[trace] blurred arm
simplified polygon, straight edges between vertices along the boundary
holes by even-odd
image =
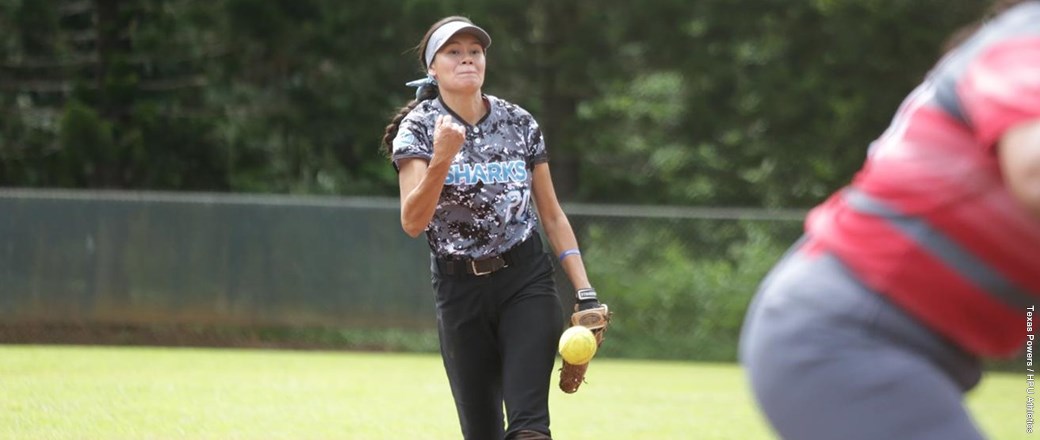
[[[999,157],[999,161],[1005,180],[1010,192],[1035,218],[1040,219],[1040,119],[1036,119],[1016,125],[1004,133],[999,143],[997,153]]]

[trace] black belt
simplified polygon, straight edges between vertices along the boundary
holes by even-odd
[[[539,233],[534,233],[528,239],[499,255],[477,260],[451,260],[435,258],[435,263],[440,275],[455,276],[465,275],[480,276],[487,275],[519,262],[524,258],[542,252],[542,245]]]

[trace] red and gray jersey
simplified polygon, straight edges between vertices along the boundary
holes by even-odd
[[[805,228],[816,244],[837,254],[861,280],[941,334],[971,352],[981,356],[1006,357],[1014,355],[1024,346],[1027,308],[1040,302],[1040,219],[1030,216],[1008,191],[998,165],[996,146],[1005,131],[1016,124],[1040,118],[1040,2],[1026,2],[1006,11],[941,60],[919,87],[905,99],[886,132],[871,145],[865,164],[850,185],[810,212]]]
[[[531,193],[534,164],[548,161],[548,157],[541,130],[531,114],[519,106],[493,96],[484,95],[491,111],[475,125],[468,125],[438,98],[423,101],[403,119],[393,143],[392,159],[396,168],[400,159],[419,158],[428,162],[432,157],[434,128],[438,115],[450,115],[466,129],[466,141],[450,167],[435,213],[426,231],[428,243],[436,256],[449,259],[477,259],[500,254],[527,239],[538,226]]]

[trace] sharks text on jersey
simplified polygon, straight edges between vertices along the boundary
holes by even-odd
[[[471,185],[480,182],[486,184],[516,182],[525,182],[528,177],[528,173],[525,162],[521,160],[471,164],[452,164],[445,182],[446,185]]]

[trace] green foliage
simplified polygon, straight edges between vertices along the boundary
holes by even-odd
[[[797,234],[797,230],[783,230],[774,225],[770,228],[755,224],[713,223],[697,224],[684,231],[680,227],[631,229],[626,227],[591,226],[583,240],[584,248],[596,250],[586,257],[597,262],[588,268],[590,277],[617,313],[609,332],[610,344],[604,344],[604,353],[625,357],[733,361],[745,310],[759,282],[789,243],[783,237]]]
[[[787,207],[811,205],[847,181],[899,102],[934,61],[945,36],[978,15],[985,2],[874,0],[724,0],[570,1],[447,1],[344,2],[333,0],[100,1],[96,2],[0,0],[0,120],[0,184],[36,186],[64,185],[396,196],[396,176],[378,151],[383,126],[412,93],[402,84],[420,74],[412,49],[432,22],[445,15],[466,14],[493,34],[485,91],[517,102],[535,113],[549,142],[557,188],[563,199],[607,202]],[[57,126],[70,99],[92,108],[110,128],[114,150],[93,158],[62,151]],[[59,155],[106,163],[100,175],[72,174]]]
[[[770,206],[809,206],[846,182],[861,162],[869,143],[881,132],[900,100],[915,85],[938,56],[940,43],[951,31],[977,15],[980,4],[948,5],[941,1],[853,0],[830,2],[737,0],[712,0],[693,3],[660,1],[647,8],[626,11],[625,15],[605,25],[619,34],[606,33],[618,66],[604,71],[595,93],[584,98],[577,113],[585,130],[574,144],[595,146],[586,150],[588,167],[582,167],[581,198],[605,202],[660,203]],[[644,94],[645,80],[663,75],[681,77],[666,96]],[[615,102],[649,102],[669,111],[682,122],[676,126],[671,118],[649,118],[636,106],[618,107]]]
[[[64,153],[62,158],[66,168],[58,175],[64,177],[93,175],[96,170],[115,159],[115,145],[112,124],[101,117],[94,109],[76,101],[70,101],[61,122],[59,140],[61,148]]]
[[[189,13],[192,7],[181,1],[150,2],[128,1],[67,2],[34,2],[9,0],[0,3],[0,10],[12,12],[17,26],[0,28],[0,46],[4,47],[0,76],[7,86],[0,89],[0,110],[5,115],[0,127],[5,133],[0,142],[0,184],[23,186],[92,187],[219,190],[227,188],[227,160],[214,135],[214,122],[199,90],[208,82],[204,74],[208,67],[201,61],[206,45],[205,21]]]

